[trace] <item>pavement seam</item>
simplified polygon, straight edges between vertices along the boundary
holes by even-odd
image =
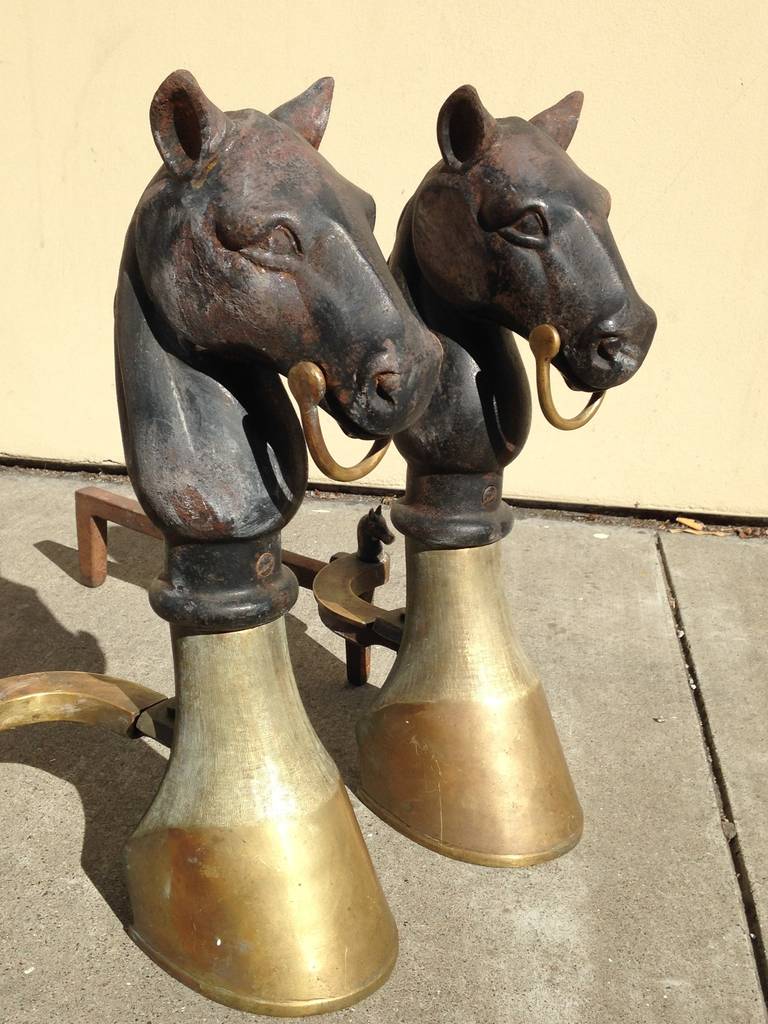
[[[656,545],[679,648],[686,670],[696,713],[698,717],[713,785],[720,809],[724,836],[730,855],[747,925],[756,970],[765,1004],[768,1010],[768,959],[761,925],[754,898],[749,872],[740,843],[727,784],[707,711],[706,702],[674,585],[670,566],[664,548],[662,534],[656,534]]]

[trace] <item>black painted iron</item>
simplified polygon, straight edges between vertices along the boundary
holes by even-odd
[[[405,497],[393,505],[393,522],[406,536],[407,601],[397,658],[389,675],[356,726],[360,759],[359,798],[385,821],[416,842],[452,858],[497,867],[525,867],[564,855],[580,841],[583,815],[540,680],[517,640],[503,590],[499,541],[511,527],[511,512],[501,499],[503,470],[525,446],[532,414],[528,384],[511,330],[528,337],[536,360],[538,401],[550,424],[568,430],[587,422],[603,398],[595,392],[579,417],[561,417],[549,388],[549,368],[554,363],[574,389],[602,392],[627,380],[641,364],[655,330],[655,317],[633,287],[608,228],[608,193],[578,169],[565,152],[581,108],[581,94],[573,94],[528,122],[518,118],[495,119],[485,110],[474,89],[465,85],[448,98],[438,117],[438,140],[443,160],[429,172],[403,214],[391,263],[411,304],[441,341],[445,352],[438,385],[425,415],[395,438],[409,465]],[[357,621],[370,622],[373,612],[348,601]],[[321,597],[322,572],[314,584]]]
[[[294,603],[297,587],[292,574],[280,564],[280,531],[297,510],[306,486],[307,466],[302,431],[278,377],[308,360],[319,366],[327,385],[325,406],[352,436],[381,437],[402,429],[424,413],[440,357],[439,345],[405,303],[372,236],[375,206],[371,197],[337,173],[317,151],[329,114],[333,81],[324,78],[268,116],[253,110],[223,113],[206,97],[190,73],[178,70],[164,81],[151,104],[150,126],[164,164],[142,195],[127,235],[115,306],[117,385],[126,461],[140,503],[166,538],[166,567],[150,591],[156,613],[181,626],[212,631],[241,629],[275,619]]]
[[[442,160],[429,171],[402,214],[390,264],[410,304],[442,342],[444,357],[437,386],[425,415],[394,439],[409,464],[405,497],[393,505],[393,522],[402,532],[436,548],[467,547],[497,542],[511,527],[511,513],[501,499],[503,469],[521,452],[529,433],[531,410],[529,387],[512,332],[527,337],[538,324],[551,323],[558,329],[563,346],[553,362],[572,389],[590,391],[607,389],[627,381],[640,366],[655,334],[656,316],[635,291],[608,226],[609,192],[582,172],[565,152],[576,128],[583,97],[575,92],[529,121],[516,117],[497,119],[487,112],[472,86],[462,86],[447,99],[438,116],[437,133]]]

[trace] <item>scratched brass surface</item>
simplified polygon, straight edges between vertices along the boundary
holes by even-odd
[[[338,771],[313,731],[296,690],[282,618],[264,626],[237,632],[208,635],[173,634],[179,715],[169,766],[155,800],[126,847],[126,866],[133,913],[132,937],[158,964],[187,985],[220,1002],[251,1012],[299,1016],[348,1006],[381,985],[390,972],[397,954],[397,933]]]
[[[88,672],[66,671],[53,671],[12,676],[0,679],[0,731],[43,722],[70,721],[99,726],[122,735],[135,735],[134,724],[143,710],[164,700],[163,695],[129,681]]]
[[[419,843],[451,857],[492,866],[522,866],[554,858],[575,846],[582,832],[582,814],[541,684],[516,638],[501,585],[499,544],[455,550],[430,550],[407,538],[407,598],[405,632],[396,662],[377,699],[358,725],[362,800],[383,819]]]

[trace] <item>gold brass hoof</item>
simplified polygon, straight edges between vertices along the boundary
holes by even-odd
[[[323,438],[318,411],[319,406],[325,396],[326,384],[322,369],[312,362],[304,361],[293,366],[288,373],[288,384],[298,406],[307,447],[316,466],[328,477],[338,482],[350,482],[361,479],[373,471],[385,455],[390,443],[390,439],[379,439],[373,442],[366,456],[352,467],[341,466],[331,455]]]
[[[340,1009],[365,997],[387,979],[397,956],[397,932],[338,771],[311,727],[298,694],[288,654],[283,618],[257,628],[211,635],[173,634],[178,688],[177,726],[168,769],[154,802],[126,847],[126,869],[133,916],[130,933],[139,946],[167,972],[208,998],[242,1010],[279,1016],[300,1016]]]
[[[583,829],[582,813],[541,684],[515,638],[501,586],[499,545],[453,550],[430,550],[407,538],[408,600],[403,641],[394,666],[378,697],[358,726],[361,778],[360,798],[386,822],[420,844],[450,857],[490,866],[524,866],[559,857],[577,844]]]
[[[602,403],[605,395],[604,391],[593,392],[583,410],[572,418],[562,417],[556,409],[551,390],[550,371],[551,363],[560,350],[560,339],[558,331],[552,325],[544,324],[533,329],[529,338],[529,343],[536,360],[536,375],[537,391],[540,407],[545,417],[550,424],[560,430],[574,430],[586,425],[594,416]]]

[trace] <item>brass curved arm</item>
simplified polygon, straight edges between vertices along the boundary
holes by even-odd
[[[71,721],[100,726],[121,735],[137,736],[136,723],[142,712],[167,700],[163,695],[126,680],[86,672],[66,671],[52,671],[13,676],[0,679],[0,732],[22,726],[44,722]]]
[[[320,367],[308,360],[293,365],[288,374],[288,384],[299,408],[302,425],[308,449],[317,467],[327,476],[339,482],[350,482],[360,479],[370,473],[380,462],[390,444],[389,439],[379,439],[374,442],[365,457],[354,466],[344,467],[334,460],[325,443],[321,430],[318,408],[324,397],[326,389],[325,377]]]
[[[560,350],[560,338],[557,329],[547,323],[536,327],[530,334],[529,343],[536,361],[536,379],[539,402],[542,412],[549,423],[560,430],[573,430],[582,427],[592,419],[600,406],[605,394],[604,390],[593,392],[583,410],[572,418],[562,417],[555,407],[551,392],[550,363]]]

